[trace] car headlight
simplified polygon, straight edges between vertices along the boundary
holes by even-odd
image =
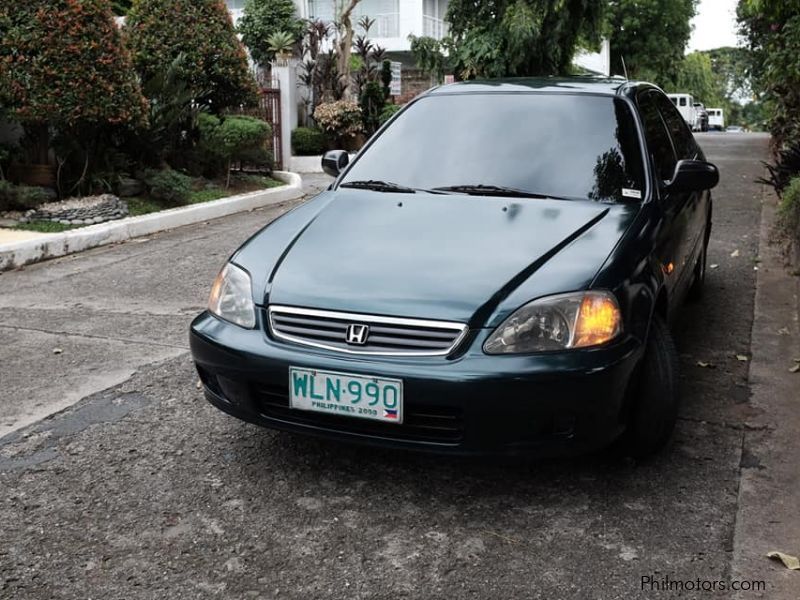
[[[489,354],[510,354],[554,351],[595,346],[611,341],[621,332],[621,316],[617,301],[611,293],[603,291],[589,291],[542,298],[531,302],[518,309],[493,332],[484,344],[484,351]]]
[[[255,313],[255,308],[252,298],[252,292],[251,279],[247,272],[232,263],[227,263],[220,272],[214,282],[209,299],[208,310],[213,314],[225,320],[245,328],[251,329],[255,327],[256,322]]]

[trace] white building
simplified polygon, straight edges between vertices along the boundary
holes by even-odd
[[[391,52],[410,51],[409,35],[434,37],[439,40],[447,34],[447,27],[444,18],[449,0],[361,0],[354,11],[353,19],[354,25],[363,15],[375,20],[369,35],[371,41]],[[297,7],[298,16],[302,18],[332,21],[337,13],[341,11],[342,0],[294,0]],[[235,21],[241,16],[246,0],[225,0]]]

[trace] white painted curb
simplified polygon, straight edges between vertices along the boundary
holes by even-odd
[[[161,231],[205,221],[298,198],[303,196],[301,177],[295,173],[276,171],[272,175],[277,179],[286,182],[286,186],[246,193],[217,200],[89,226],[56,234],[44,234],[40,237],[0,245],[0,272],[42,260],[63,256],[98,246],[115,243]]]

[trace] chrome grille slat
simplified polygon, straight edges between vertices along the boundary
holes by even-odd
[[[275,337],[286,341],[353,354],[393,355],[400,356],[443,356],[451,352],[467,333],[467,325],[460,323],[328,311],[273,305],[268,308],[268,322],[270,331]],[[352,345],[347,343],[346,337],[348,325],[369,325],[369,335],[364,345]]]
[[[277,326],[281,332],[309,337],[313,337],[315,339],[326,339],[339,340],[343,339],[344,334],[344,330],[337,332],[325,330],[316,330],[307,328],[293,327],[282,325]]]
[[[391,346],[406,347],[429,348],[435,348],[440,349],[447,348],[452,344],[452,340],[443,342],[418,339],[408,339],[397,337],[396,338],[376,335],[370,335],[370,344],[378,346]]]

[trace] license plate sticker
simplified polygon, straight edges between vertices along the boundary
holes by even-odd
[[[361,418],[397,424],[401,424],[403,419],[403,391],[402,380],[293,367],[289,367],[289,380],[290,402],[291,408],[357,418]]]

